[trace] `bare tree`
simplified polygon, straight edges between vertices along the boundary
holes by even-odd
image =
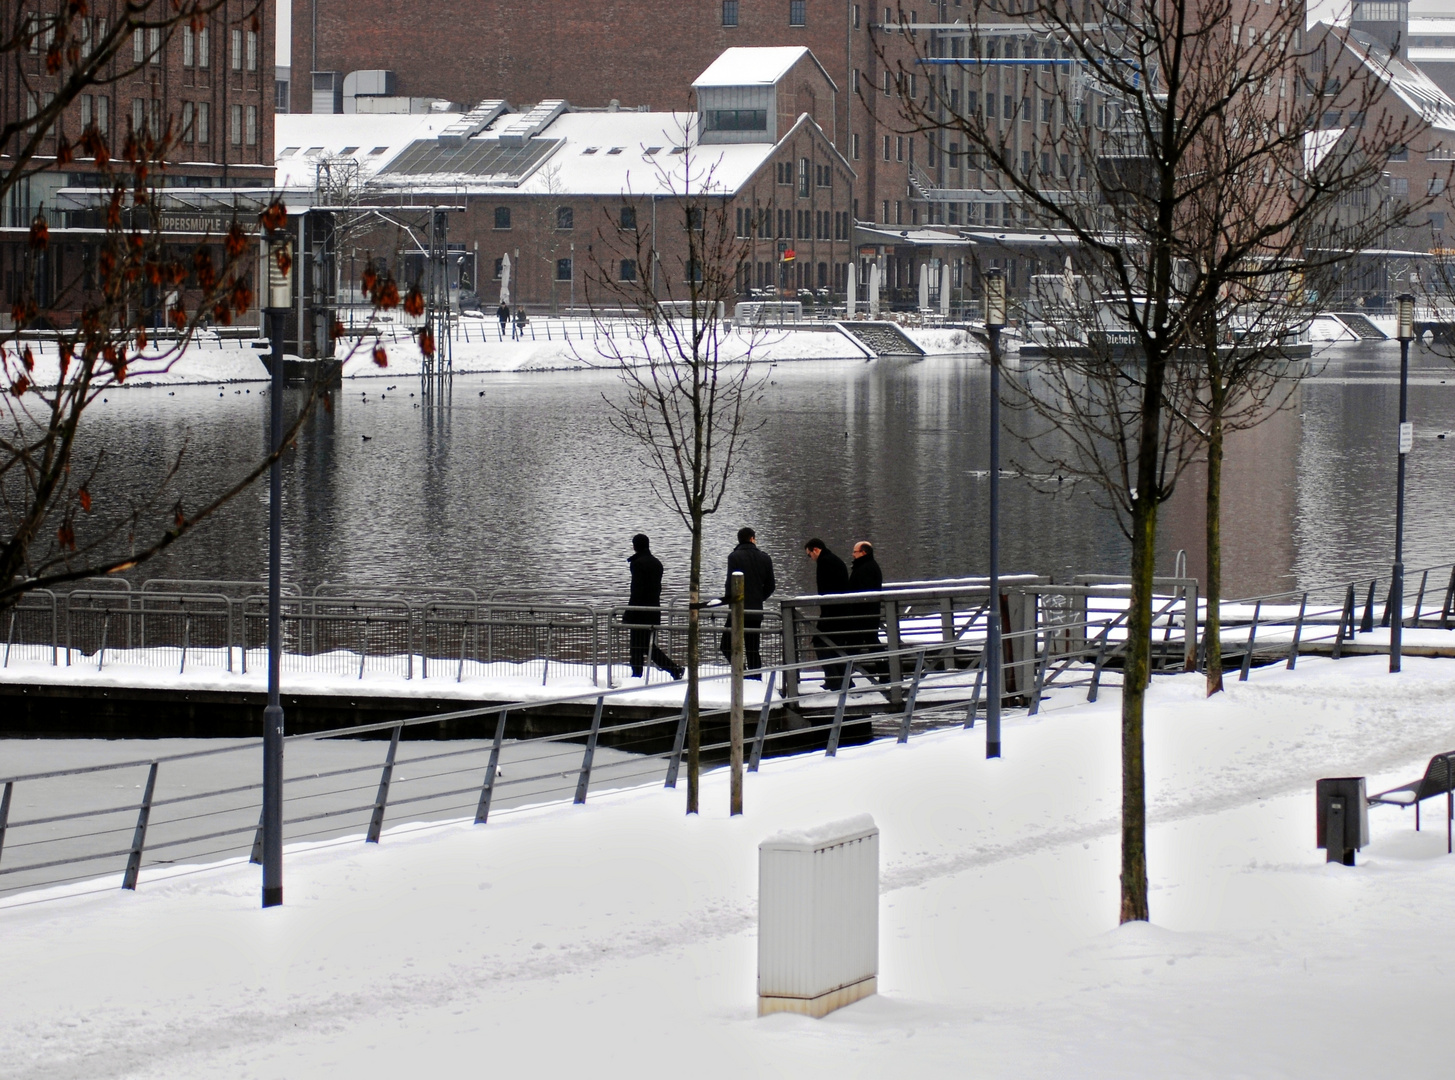
[[[718,312],[729,312],[748,245],[734,236],[734,222],[712,167],[699,165],[689,138],[679,140],[690,149],[657,171],[656,228],[647,228],[645,220],[623,229],[621,220],[606,220],[597,235],[600,248],[588,285],[588,301],[601,332],[596,335],[597,355],[618,370],[623,394],[606,397],[616,428],[639,444],[657,498],[681,519],[691,538],[687,656],[688,778],[687,813],[699,812],[700,733],[699,669],[702,657],[699,611],[703,608],[702,563],[705,520],[720,508],[747,437],[761,425],[750,417],[768,375],[752,366],[754,338],[732,334]],[[629,206],[639,202],[629,193],[623,201]]]
[[[1193,359],[1199,339],[1211,331],[1221,343],[1228,290],[1290,277],[1289,249],[1307,261],[1315,224],[1344,192],[1368,183],[1399,133],[1375,125],[1358,138],[1328,140],[1320,173],[1306,168],[1311,117],[1331,99],[1366,108],[1375,96],[1351,68],[1339,69],[1304,39],[1301,12],[1238,0],[1092,0],[1076,5],[1040,0],[1011,13],[984,7],[947,57],[928,37],[916,44],[913,62],[895,64],[905,131],[943,153],[951,137],[967,146],[982,188],[1006,192],[993,223],[1046,232],[1059,242],[1053,266],[1065,261],[1064,286],[1045,274],[1032,292],[1040,342],[1051,357],[1036,388],[1021,379],[1019,398],[1059,438],[1032,445],[1057,469],[1089,478],[1117,513],[1130,542],[1130,592],[1122,694],[1122,921],[1148,919],[1145,826],[1144,698],[1149,676],[1157,512],[1192,459],[1203,433],[1189,420],[1190,404],[1209,383]],[[1207,192],[1233,181],[1257,184],[1262,198],[1238,208],[1247,221],[1229,222],[1230,207]],[[1217,412],[1225,423],[1229,400],[1245,401],[1219,367]],[[903,33],[911,38],[909,13],[900,10]],[[1220,137],[1235,130],[1252,139]]]

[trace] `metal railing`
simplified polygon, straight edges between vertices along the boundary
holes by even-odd
[[[902,743],[929,727],[973,727],[985,705],[987,663],[1001,664],[1006,707],[1035,715],[1049,698],[1095,700],[1103,686],[1118,686],[1127,643],[1125,581],[1091,579],[1065,585],[1023,577],[1011,580],[1001,598],[1008,617],[1002,656],[988,658],[983,645],[987,594],[980,580],[910,584],[878,599],[895,618],[868,640],[835,640],[836,628],[804,597],[783,606],[783,660],[768,660],[749,687],[744,736],[749,772],[766,756],[818,748],[832,757],[846,740],[892,737]],[[683,686],[672,681],[643,698],[641,684],[291,736],[284,823],[289,841],[356,836],[377,843],[388,821],[489,820],[492,813],[565,800],[581,803],[595,790],[677,782],[686,745],[686,714],[681,705],[660,706],[662,688]],[[142,870],[257,854],[260,816],[260,739],[177,753],[0,777],[0,895],[96,878],[100,886],[136,887]],[[1376,613],[1377,584],[1255,597],[1223,604],[1225,644],[1247,678],[1259,655],[1295,665],[1301,652],[1328,650],[1334,657],[1378,647],[1353,639],[1398,616],[1410,625],[1448,629],[1455,603],[1455,568],[1448,565],[1409,575],[1423,583],[1407,611]],[[1198,600],[1191,579],[1161,579],[1153,610],[1154,671],[1181,672],[1198,651]],[[702,752],[709,765],[727,756],[725,671],[705,673]],[[124,608],[118,628],[155,640],[190,609]],[[107,606],[88,593],[74,603],[39,598],[28,610],[42,623],[73,607],[102,624],[86,631],[108,637]],[[403,737],[471,718],[493,723],[493,738],[445,743]],[[572,711],[584,718],[565,731],[508,739],[511,729],[529,732],[528,713]],[[447,644],[483,628],[450,616],[453,601],[439,601],[437,632]],[[683,621],[668,608],[663,626],[672,634]],[[314,624],[299,618],[293,629],[306,638]],[[632,630],[616,609],[616,633]],[[388,606],[360,617],[385,618]]]

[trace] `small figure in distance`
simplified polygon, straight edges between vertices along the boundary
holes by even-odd
[[[623,622],[643,628],[630,630],[630,660],[633,677],[642,677],[649,646],[651,662],[678,680],[683,676],[683,669],[674,663],[655,641],[656,628],[661,622],[660,604],[663,569],[661,562],[651,554],[649,536],[638,532],[632,539],[634,554],[628,559],[631,575],[628,609],[623,616]]]
[[[524,309],[521,305],[517,304],[514,310],[514,326],[513,337],[524,340],[524,334],[525,328],[528,322],[528,317]]]
[[[880,651],[879,632],[882,613],[880,604],[875,600],[845,606],[851,617],[846,621],[849,625],[849,633],[840,637],[851,646],[851,651],[862,654]],[[853,548],[853,559],[848,582],[848,592],[855,593],[879,591],[883,584],[883,575],[874,555],[874,549],[868,541],[857,541]],[[860,668],[882,683],[888,680],[888,665],[883,659],[866,663]]]
[[[744,573],[744,641],[746,666],[751,671],[758,672],[762,667],[760,644],[760,630],[763,619],[763,604],[777,588],[771,558],[756,547],[756,531],[750,527],[743,527],[737,532],[738,543],[728,558],[723,602],[726,603],[732,575],[736,570]],[[720,645],[724,655],[731,661],[731,633],[729,629],[723,633]],[[761,674],[751,674],[746,677],[761,680]]]
[[[499,306],[496,313],[500,328],[501,337],[503,338],[510,320],[511,316],[509,307],[503,301]]]
[[[846,664],[830,662],[851,655],[840,636],[842,631],[842,611],[840,605],[822,604],[812,643],[816,655],[823,666],[824,688],[832,693],[841,690]],[[841,559],[829,549],[819,537],[812,537],[804,543],[804,550],[815,564],[816,592],[820,595],[833,595],[849,591],[849,571]]]

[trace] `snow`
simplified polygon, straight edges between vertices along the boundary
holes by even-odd
[[[446,128],[459,119],[459,113],[419,114],[337,114],[281,113],[275,116],[276,187],[313,189],[317,181],[316,162],[323,158],[352,157],[359,162],[361,180],[368,180],[417,140],[435,138]],[[381,145],[387,149],[378,155],[372,152]],[[351,146],[354,151],[344,156],[343,151]],[[293,92],[301,92],[307,88],[295,88]]]
[[[810,827],[782,830],[764,839],[759,847],[786,850],[813,851],[826,847],[848,842],[875,834],[878,830],[872,815],[860,814],[845,819]]]
[[[809,50],[803,46],[782,47],[732,47],[725,50],[693,83],[693,88],[705,88],[776,85]]]
[[[284,907],[260,911],[258,869],[238,863],[146,871],[134,895],[115,889],[36,904],[31,896],[0,904],[0,966],[25,977],[0,981],[0,1053],[8,1080],[72,1077],[384,1077],[467,1073],[628,1076],[689,1059],[698,1076],[1291,1077],[1343,1074],[1445,1075],[1447,1005],[1437,970],[1455,942],[1455,866],[1438,827],[1417,834],[1398,807],[1371,808],[1372,842],[1353,869],[1325,863],[1313,844],[1313,783],[1319,776],[1368,775],[1372,791],[1418,777],[1431,754],[1455,747],[1455,663],[1411,658],[1397,677],[1377,658],[1303,661],[1295,672],[1269,669],[1207,701],[1198,675],[1157,679],[1146,716],[1152,925],[1118,926],[1119,711],[1114,692],[1093,706],[1053,700],[1039,717],[1007,723],[1004,759],[986,761],[981,728],[768,762],[746,781],[746,815],[728,818],[726,775],[704,776],[702,816],[682,815],[682,793],[651,786],[513,814],[480,828],[464,822],[395,826],[376,847],[354,838],[288,847]],[[766,836],[868,812],[881,828],[880,994],[823,1019],[755,1016],[757,844]]]

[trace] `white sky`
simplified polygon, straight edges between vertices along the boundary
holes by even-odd
[[[276,65],[281,66],[289,66],[291,56],[291,0],[273,0],[276,10]]]

